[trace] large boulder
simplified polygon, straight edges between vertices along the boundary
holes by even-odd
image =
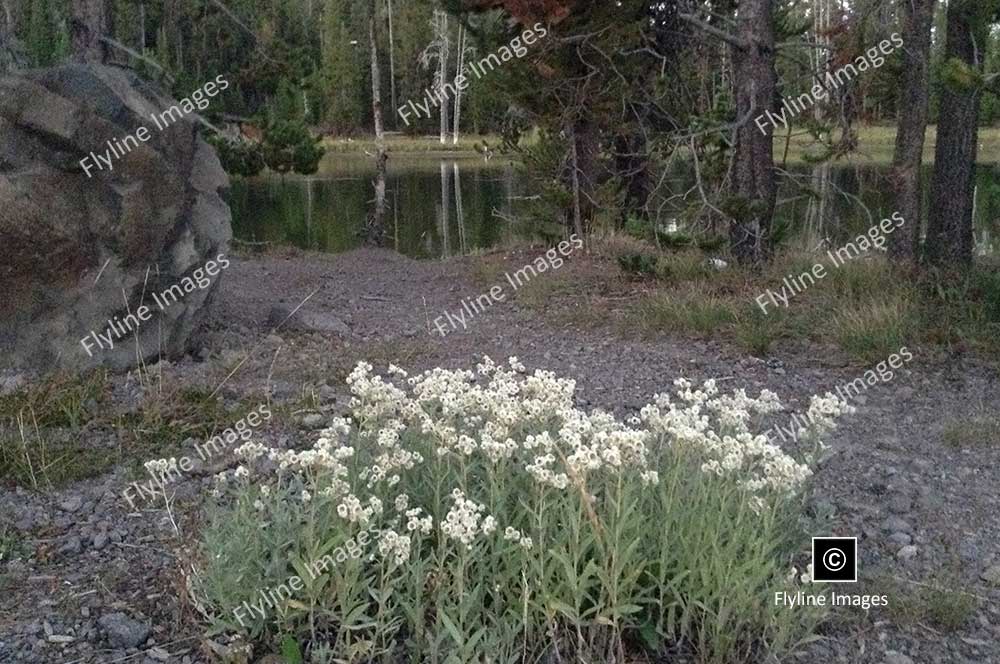
[[[70,63],[56,68],[18,72],[0,77],[0,332],[0,353],[5,357],[2,366],[41,371],[107,366],[119,370],[159,357],[171,357],[183,353],[224,272],[217,263],[206,275],[206,264],[229,251],[231,211],[220,196],[229,181],[212,149],[198,136],[190,113],[160,131],[154,118],[178,103],[124,69]],[[111,157],[112,169],[100,157]],[[175,297],[163,299],[166,290]]]

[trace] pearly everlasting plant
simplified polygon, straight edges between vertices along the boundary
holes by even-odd
[[[389,656],[405,643],[409,660],[453,656],[465,662],[487,653],[512,660],[543,654],[562,634],[574,634],[570,649],[589,649],[589,657],[611,657],[642,630],[664,645],[681,638],[714,644],[706,657],[724,660],[740,649],[767,646],[779,650],[798,634],[765,601],[766,590],[783,585],[795,547],[789,525],[811,473],[809,451],[783,451],[760,432],[762,421],[783,410],[777,395],[764,389],[756,398],[741,390],[723,395],[714,380],[698,386],[678,378],[673,394],[660,394],[628,420],[576,407],[574,381],[540,370],[529,373],[515,357],[502,366],[485,357],[473,371],[436,368],[413,376],[393,365],[384,377],[363,361],[348,375],[351,417],[336,418],[305,449],[268,449],[251,441],[236,451],[245,464],[219,485],[224,497],[217,522],[224,532],[245,520],[254,537],[293,543],[262,562],[228,555],[207,574],[264,580],[274,569],[293,570],[367,529],[379,532],[362,557],[330,569],[272,613],[254,623],[255,634],[314,631],[318,620],[345,661]],[[812,399],[807,438],[819,446],[848,406],[831,395]],[[244,584],[230,596],[206,590],[207,602],[222,611],[249,590]],[[732,578],[731,570],[748,564],[756,571],[745,579]],[[227,545],[222,532],[205,549]]]

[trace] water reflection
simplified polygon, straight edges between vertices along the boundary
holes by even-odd
[[[511,199],[519,189],[512,165],[494,160],[487,165],[480,159],[413,159],[394,157],[390,160],[387,176],[387,210],[383,227],[376,228],[373,195],[374,165],[368,157],[334,155],[315,177],[261,177],[233,182],[230,198],[235,236],[241,240],[285,244],[327,252],[341,252],[367,244],[385,246],[414,258],[443,258],[498,244],[506,225],[492,212],[511,215]]]
[[[373,228],[373,160],[363,155],[328,155],[318,175],[311,177],[263,177],[234,182],[231,194],[234,233],[237,239],[285,244],[327,252],[342,252],[368,243],[388,247],[414,258],[444,258],[494,246],[512,229],[505,220],[517,215],[516,200],[535,193],[509,163],[478,159],[396,155],[390,159],[387,177],[388,210],[382,228]],[[825,244],[840,245],[896,211],[888,166],[819,164],[793,166],[782,181],[775,221],[792,245],[813,249]],[[1000,253],[1000,168],[993,165],[979,165],[976,204],[976,252],[981,255]],[[684,201],[676,198],[658,207],[662,222],[685,219],[690,210]],[[695,182],[690,168],[680,167],[666,179],[674,193],[690,190]],[[929,204],[931,168],[924,168],[925,212]]]

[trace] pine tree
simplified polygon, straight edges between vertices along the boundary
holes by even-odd
[[[57,54],[56,49],[57,34],[55,28],[52,7],[52,0],[32,0],[28,12],[28,21],[26,45],[32,66],[44,67],[55,63]]]

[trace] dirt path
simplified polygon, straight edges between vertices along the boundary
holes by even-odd
[[[627,286],[592,277],[601,267],[582,260],[536,276],[533,289],[515,293],[503,275],[532,261],[538,253],[495,254],[443,262],[416,262],[388,251],[362,250],[336,256],[294,253],[235,259],[201,335],[201,354],[161,368],[165,382],[218,387],[227,402],[263,400],[290,404],[292,415],[262,435],[288,443],[305,436],[303,421],[310,411],[327,414],[344,408],[342,378],[358,359],[419,369],[435,366],[470,367],[484,353],[497,359],[516,354],[529,368],[545,368],[576,379],[582,404],[630,414],[657,393],[670,390],[674,377],[723,380],[726,389],[775,390],[792,412],[802,412],[812,394],[830,391],[863,375],[866,368],[845,362],[835,351],[821,348],[777,348],[765,361],[722,343],[691,341],[669,335],[653,340],[621,338],[615,311],[629,304]],[[971,358],[944,358],[939,351],[913,348],[914,360],[854,401],[858,411],[830,438],[831,454],[817,472],[809,533],[859,537],[861,583],[850,592],[890,594],[890,609],[838,608],[827,641],[811,646],[802,661],[881,662],[1000,662],[1000,578],[990,581],[1000,561],[1000,439],[943,441],[945,429],[982,412],[1000,412],[1000,378],[995,368]],[[197,504],[208,482],[201,476],[183,482],[175,509],[181,539],[156,503],[131,511],[118,494],[129,479],[124,467],[99,477],[45,495],[0,488],[3,518],[26,540],[28,553],[0,568],[0,662],[107,662],[156,647],[131,661],[203,662],[205,644],[194,627],[195,611],[179,583],[184,541],[196,532]],[[492,285],[503,285],[507,295],[452,331],[444,311],[457,318],[463,302],[489,291]],[[116,377],[115,399],[135,398],[136,380]],[[587,275],[585,292],[569,292],[575,275]],[[434,331],[434,320],[444,316],[445,337]],[[558,280],[559,288],[539,287],[549,279]],[[105,638],[115,633],[115,649]]]

